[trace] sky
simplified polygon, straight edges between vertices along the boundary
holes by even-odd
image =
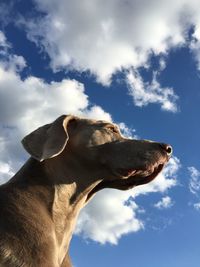
[[[28,133],[42,125],[50,122],[62,114],[73,114],[90,118],[112,121],[118,124],[123,134],[129,137],[154,140],[171,144],[173,148],[173,156],[164,170],[152,183],[127,191],[106,189],[96,195],[90,203],[81,212],[71,244],[70,253],[74,267],[183,267],[198,267],[200,260],[200,162],[199,158],[200,142],[200,126],[199,122],[200,110],[200,8],[198,0],[147,0],[95,0],[91,1],[63,0],[0,0],[0,183],[7,181],[23,164],[29,156],[23,149],[20,141]]]

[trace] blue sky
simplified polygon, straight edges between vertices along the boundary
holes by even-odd
[[[0,1],[0,164],[1,183],[7,180],[24,163],[28,156],[19,143],[23,136],[40,125],[48,123],[61,114],[71,113],[92,118],[111,120],[119,124],[123,133],[129,136],[166,142],[173,146],[174,156],[162,174],[153,183],[125,192],[107,190],[101,191],[81,213],[71,245],[70,253],[75,267],[113,266],[122,267],[199,267],[200,255],[199,243],[200,233],[200,162],[199,158],[200,142],[200,125],[197,120],[200,115],[200,6],[197,0],[185,1],[131,0],[90,1],[62,0],[58,2],[54,0],[31,0],[1,1]]]

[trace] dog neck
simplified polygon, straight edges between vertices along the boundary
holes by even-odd
[[[76,174],[72,169],[74,169],[73,163],[64,162],[60,159],[53,159],[42,162],[39,162],[32,158],[30,158],[22,168],[8,183],[14,183],[17,190],[22,190],[23,192],[25,186],[27,191],[28,191],[36,201],[42,205],[47,212],[48,219],[53,221],[53,229],[55,229],[53,235],[57,252],[58,262],[62,263],[63,260],[68,250],[71,239],[76,223],[79,212],[83,208],[87,201],[87,194],[101,181],[97,179],[93,179],[90,176],[86,178],[87,174],[80,166],[76,166]],[[73,166],[72,168],[68,166]]]
[[[75,158],[74,161],[72,155],[69,160],[64,157],[55,158],[48,160],[44,163],[44,167],[48,177],[51,181],[52,185],[54,188],[54,198],[52,208],[52,217],[54,222],[55,228],[55,235],[58,244],[60,263],[68,250],[71,239],[76,223],[80,210],[84,207],[88,200],[87,198],[89,193],[102,179],[95,178],[96,176],[91,175],[91,171],[89,172],[85,166],[80,166]]]

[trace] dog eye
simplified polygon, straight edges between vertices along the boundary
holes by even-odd
[[[110,126],[106,128],[113,133],[119,133],[119,130],[116,128],[118,127]]]

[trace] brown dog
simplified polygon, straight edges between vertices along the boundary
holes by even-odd
[[[24,138],[22,142],[26,150],[30,153],[31,157],[14,177],[0,188],[0,267],[71,267],[68,251],[70,242],[77,218],[81,208],[86,204],[97,191],[104,188],[114,188],[124,190],[132,188],[138,185],[148,183],[156,177],[170,157],[172,149],[169,145],[143,140],[136,140],[124,138],[116,125],[102,121],[87,120],[72,116],[63,115],[52,123],[39,128]]]

